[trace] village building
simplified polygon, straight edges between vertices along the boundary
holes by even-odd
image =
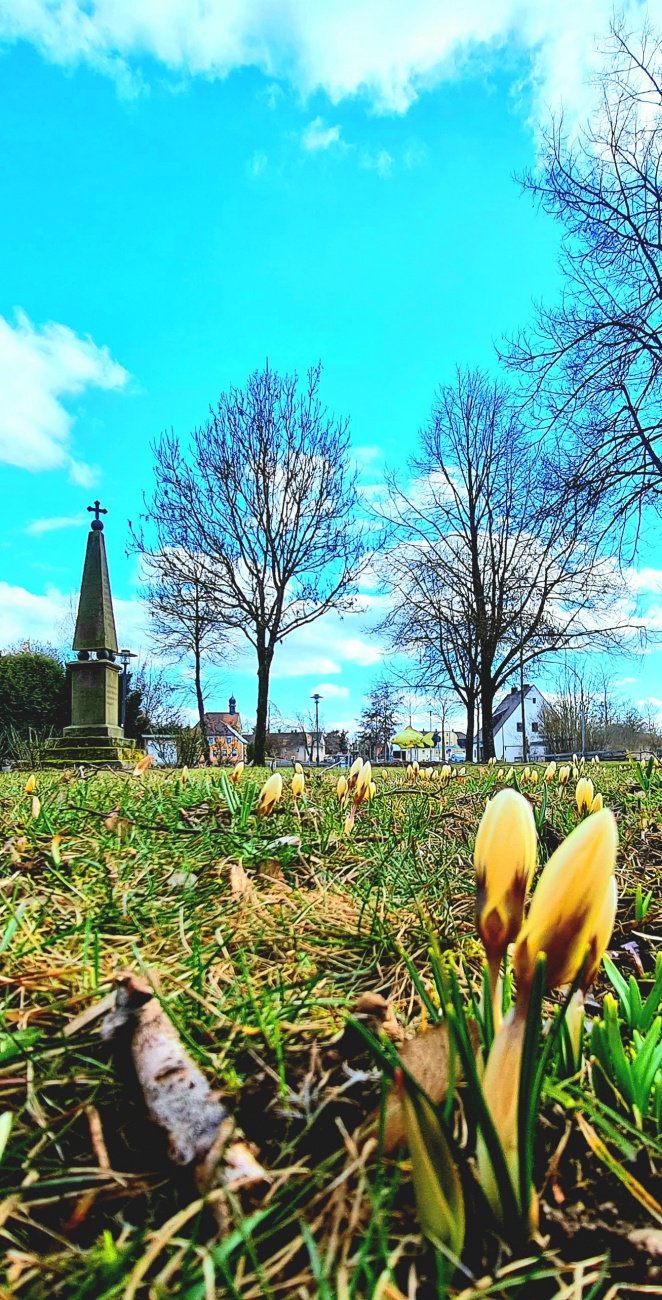
[[[493,730],[495,755],[498,760],[507,763],[530,760],[539,761],[545,757],[545,743],[542,731],[542,710],[545,704],[544,697],[537,686],[524,684],[524,723],[526,738],[526,755],[523,751],[522,692],[516,686],[502,699],[493,714]],[[483,752],[482,728],[478,735],[479,754]]]
[[[235,696],[229,698],[227,712],[210,711],[205,713],[205,719],[211,764],[215,765],[230,764],[245,760],[247,740],[242,734],[242,726]]]
[[[266,756],[270,761],[283,764],[299,762],[303,764],[317,762],[317,739],[314,732],[305,732],[301,730],[268,731],[265,746]],[[321,764],[326,761],[325,736],[320,731],[319,744],[319,760]],[[244,737],[248,743],[252,742],[253,737]]]

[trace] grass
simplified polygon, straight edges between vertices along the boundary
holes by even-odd
[[[0,777],[0,1110],[13,1112],[13,1123],[0,1168],[0,1230],[4,1255],[0,1297],[109,1298],[314,1297],[331,1300],[440,1296],[440,1260],[420,1236],[405,1154],[381,1159],[367,1118],[380,1107],[381,1075],[360,1043],[339,1049],[337,1038],[360,993],[377,992],[389,998],[407,1035],[417,1032],[437,1010],[425,928],[431,919],[442,950],[464,958],[479,985],[481,952],[473,930],[472,842],[486,797],[499,784],[495,769],[475,769],[446,786],[389,773],[346,837],[331,774],[308,774],[305,798],[297,811],[288,792],[274,814],[258,823],[252,813],[263,774],[246,771],[236,791],[221,773],[95,773],[83,778],[38,771],[34,803],[23,772]],[[512,1259],[469,1198],[470,1233],[450,1294],[468,1300],[484,1296],[582,1299],[662,1293],[654,1249],[662,1250],[662,1141],[652,1124],[638,1131],[626,1114],[576,1082],[552,1079],[546,1089],[534,1175],[542,1203],[540,1234],[526,1259]],[[164,1006],[194,1058],[222,1091],[273,1181],[241,1192],[218,1191],[202,1202],[186,1173],[169,1165],[160,1136],[147,1122],[136,1085],[100,1038],[96,1019],[65,1035],[70,1022],[111,992],[114,973],[127,966],[157,973]],[[633,971],[645,993],[662,939],[659,874],[662,863],[662,785],[626,765],[603,765],[590,773],[620,822],[619,915],[611,948],[626,978]],[[543,859],[577,823],[571,788],[550,793],[541,837]],[[461,1104],[456,1117],[458,1139],[463,1137]],[[594,991],[596,1013],[607,984]],[[540,810],[541,783],[531,797]]]

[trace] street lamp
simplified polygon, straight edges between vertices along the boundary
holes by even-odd
[[[121,725],[124,729],[126,714],[126,705],[128,681],[128,670],[131,658],[138,657],[135,653],[127,649],[121,649],[119,652],[119,658],[123,666],[122,687],[121,718]]]
[[[312,698],[315,702],[316,716],[316,766],[319,767],[320,763],[320,743],[319,720],[319,702],[323,697],[318,693],[314,693]]]

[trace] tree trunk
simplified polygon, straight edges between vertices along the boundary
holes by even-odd
[[[466,741],[465,757],[467,762],[473,762],[474,748],[475,708],[476,701],[474,695],[467,696],[466,710],[467,708],[467,718]]]
[[[255,766],[264,766],[267,735],[268,707],[270,670],[273,654],[267,647],[258,645],[257,651],[258,657],[258,689],[253,759]]]
[[[205,747],[205,763],[209,763],[209,748],[205,714],[204,701],[201,682],[201,656],[199,650],[195,649],[195,688],[198,710],[200,731]]]
[[[494,686],[490,675],[481,676],[482,732],[482,757],[484,761],[495,756],[493,724]]]

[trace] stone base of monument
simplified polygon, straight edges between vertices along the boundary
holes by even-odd
[[[121,669],[115,662],[105,659],[75,660],[67,666],[71,679],[72,725],[64,728],[63,737],[55,738],[50,744],[46,765],[67,768],[83,764],[117,768],[124,767],[123,752],[133,747],[125,741],[123,729],[116,722],[118,715],[118,680]]]
[[[121,728],[114,728],[115,736],[107,734],[109,729],[89,727],[82,728],[72,727],[65,728],[62,737],[57,737],[50,741],[44,761],[44,766],[67,768],[83,765],[110,767],[119,769],[125,766],[124,753],[129,751],[132,747],[124,738]]]

